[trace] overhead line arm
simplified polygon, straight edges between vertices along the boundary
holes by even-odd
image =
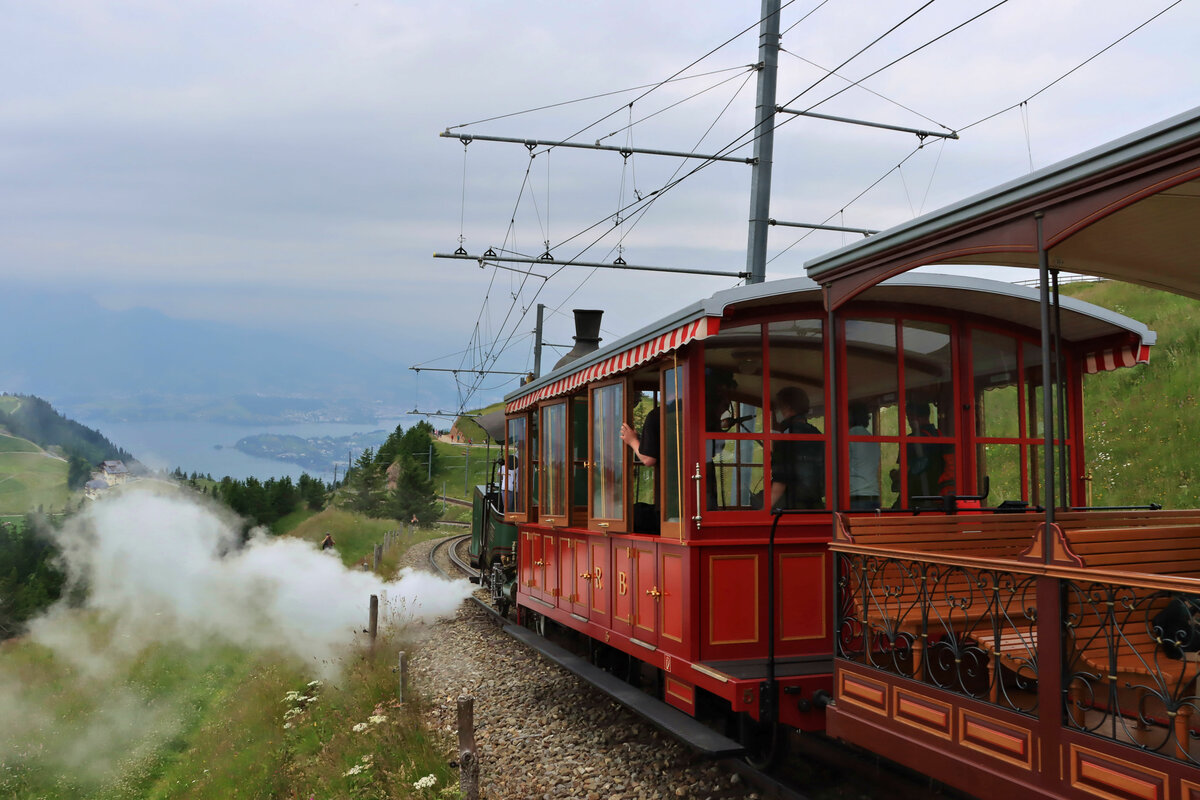
[[[849,233],[855,233],[867,236],[873,235],[879,233],[879,230],[822,224],[818,224],[782,221],[773,219],[769,219],[768,224],[774,226],[780,226]]]
[[[646,271],[703,275],[723,277],[746,278],[750,273],[689,268],[673,268],[627,264],[621,259],[611,263],[577,261],[579,260],[565,261],[545,256],[536,258],[501,256],[489,252],[479,256],[456,252],[451,254],[434,253],[433,258],[477,261],[481,264],[492,261],[505,261],[515,263],[538,264]]]
[[[634,154],[643,154],[737,163],[754,164],[756,159],[749,157],[709,155],[687,152],[641,148],[573,142],[526,139],[480,135],[455,134],[444,130],[438,135],[443,138],[455,138],[467,144],[475,140],[522,144],[531,150],[539,146],[600,150],[616,152],[625,157]]]
[[[931,131],[868,121],[822,114],[816,112],[777,107],[777,112],[826,120],[915,134],[920,138],[933,137],[958,140],[959,138],[957,131],[943,132]]]

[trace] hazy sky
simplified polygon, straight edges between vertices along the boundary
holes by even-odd
[[[498,368],[528,368],[533,305],[605,308],[608,341],[735,280],[565,268],[547,282],[430,256],[463,245],[470,253],[501,246],[536,257],[548,239],[556,256],[608,262],[618,255],[606,217],[682,174],[679,159],[558,150],[532,158],[521,145],[461,142],[436,136],[450,126],[662,81],[746,29],[751,29],[684,73],[703,77],[469,126],[462,132],[528,138],[578,140],[713,153],[737,139],[752,123],[759,2],[742,2],[403,2],[399,0],[100,2],[9,3],[0,30],[0,280],[85,292],[110,308],[151,307],[173,316],[311,331],[414,364],[452,367],[479,328],[477,358],[497,336],[508,343]],[[915,136],[805,119],[788,120],[778,131],[772,217],[882,229],[1190,108],[1198,103],[1200,8],[1187,0],[1022,106],[971,125],[1031,96],[1172,2],[1010,0],[970,24],[830,100],[825,98],[995,4],[995,0],[785,0],[779,103],[913,127],[962,130],[960,141],[935,141],[894,169],[919,144]],[[717,163],[683,182],[622,226],[628,263],[743,270],[750,170]],[[773,228],[768,278],[801,275],[803,261],[851,240],[840,234]],[[423,373],[421,397],[454,397],[449,379]],[[919,9],[915,16],[824,81],[818,79]],[[552,313],[546,338],[569,342],[567,318]],[[497,399],[506,389],[499,378],[486,382],[482,400]]]

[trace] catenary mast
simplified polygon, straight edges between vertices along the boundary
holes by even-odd
[[[780,34],[780,0],[762,0],[759,53],[754,154],[755,161],[752,168],[747,259],[748,283],[762,283],[765,279],[767,236],[770,214],[771,173],[773,156],[774,122],[776,110],[776,88]]]

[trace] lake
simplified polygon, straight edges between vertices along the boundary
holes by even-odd
[[[148,468],[172,471],[177,467],[188,473],[210,474],[217,480],[226,475],[236,479],[292,476],[293,480],[306,470],[286,462],[249,456],[237,450],[234,445],[242,437],[264,433],[287,434],[308,438],[324,436],[337,437],[378,430],[380,444],[400,423],[408,427],[414,422],[406,419],[368,423],[311,423],[245,426],[202,422],[80,422],[99,431],[114,444],[128,452]],[[333,473],[317,474],[309,471],[310,475],[331,481]],[[343,463],[337,474],[344,475],[345,467]],[[356,459],[360,453],[356,450],[351,457]]]

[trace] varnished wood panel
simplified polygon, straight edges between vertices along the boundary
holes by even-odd
[[[1068,754],[1069,778],[1072,787],[1105,800],[1166,800],[1168,793],[1167,775],[1162,772],[1145,768],[1130,761],[1113,757],[1071,744]]]
[[[958,741],[962,746],[1029,771],[1034,771],[1034,734],[1032,730],[1005,722],[970,710],[959,708]]]

